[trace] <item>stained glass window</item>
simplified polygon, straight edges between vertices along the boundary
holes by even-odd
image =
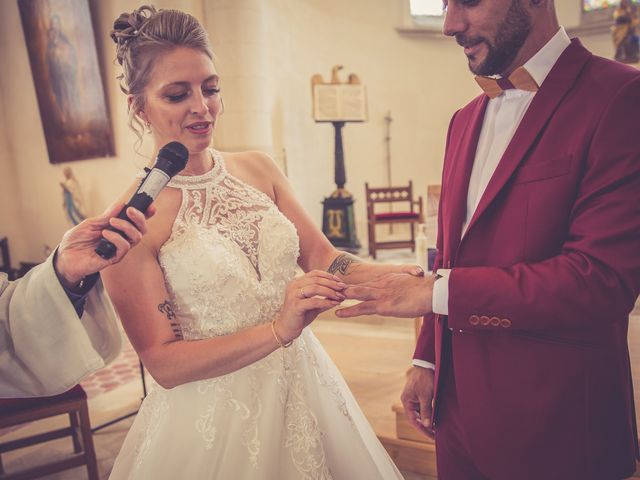
[[[620,1],[618,0],[582,0],[583,8],[583,12],[588,12],[605,9],[610,7],[619,5]]]

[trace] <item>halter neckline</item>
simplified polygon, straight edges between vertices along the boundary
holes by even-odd
[[[207,183],[216,177],[220,176],[220,174],[226,171],[223,156],[218,151],[211,148],[209,151],[213,159],[213,167],[207,172],[197,175],[175,175],[167,185],[170,187],[189,187],[200,186]]]

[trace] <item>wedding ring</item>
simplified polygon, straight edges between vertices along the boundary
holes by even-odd
[[[301,298],[306,298],[304,299],[308,298],[304,291],[304,287],[301,287],[300,290]]]

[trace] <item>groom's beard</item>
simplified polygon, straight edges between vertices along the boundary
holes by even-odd
[[[469,60],[469,68],[475,75],[489,76],[503,73],[513,61],[524,44],[532,29],[532,23],[530,15],[522,6],[519,0],[513,0],[504,20],[499,26],[495,38],[491,40],[485,37],[468,38],[465,34],[459,34],[455,36],[457,43],[461,46],[472,46],[483,42],[487,47],[488,52],[486,59],[474,67]]]

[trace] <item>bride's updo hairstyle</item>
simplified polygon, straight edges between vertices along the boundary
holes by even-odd
[[[116,44],[116,59],[122,67],[122,74],[118,76],[121,90],[126,94],[132,96],[132,101],[129,106],[129,125],[141,141],[145,126],[135,114],[144,108],[145,101],[143,92],[148,83],[153,66],[159,56],[177,47],[187,47],[200,51],[213,60],[213,55],[207,33],[197,19],[191,15],[177,10],[159,10],[149,5],[144,5],[130,13],[122,13],[114,22],[111,37]]]

